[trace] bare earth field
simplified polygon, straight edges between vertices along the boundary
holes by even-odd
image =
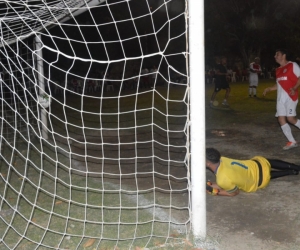
[[[288,176],[271,181],[268,187],[255,193],[246,193],[242,192],[237,196],[231,198],[225,197],[214,197],[207,194],[207,241],[215,244],[204,249],[225,250],[296,250],[300,249],[300,201],[299,197],[300,181],[300,176]],[[274,82],[266,80],[260,84],[258,91],[258,98],[249,98],[247,94],[247,82],[232,84],[232,90],[229,102],[231,106],[231,110],[215,109],[208,106],[210,95],[212,91],[212,86],[207,86],[206,115],[206,147],[213,147],[219,150],[221,154],[232,158],[247,159],[258,154],[271,159],[279,159],[300,164],[300,147],[287,151],[282,150],[286,140],[274,116],[276,101],[276,94],[265,97],[261,97],[262,90]],[[296,140],[300,141],[300,131],[293,126],[292,130]],[[214,180],[214,175],[207,170],[207,179]],[[224,91],[218,94],[219,102],[221,102],[224,95]]]

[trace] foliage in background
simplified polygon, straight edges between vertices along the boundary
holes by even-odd
[[[206,64],[212,63],[213,56],[224,54],[228,56],[241,58],[244,67],[248,67],[252,55],[263,57],[263,62],[268,68],[274,65],[273,55],[276,48],[284,47],[290,49],[294,52],[295,57],[300,55],[299,40],[300,42],[300,29],[299,25],[300,17],[298,13],[300,5],[300,1],[292,0],[287,1],[273,0],[264,1],[256,0],[246,0],[242,1],[238,0],[221,1],[217,0],[205,0],[205,25],[206,57]]]

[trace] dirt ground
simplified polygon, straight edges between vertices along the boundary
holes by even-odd
[[[218,197],[207,195],[207,241],[215,244],[205,249],[214,250],[295,250],[300,250],[300,201],[299,197],[300,181],[300,176],[293,176],[283,177],[272,181],[268,187],[255,193],[246,193],[242,192],[238,195],[234,197]],[[246,159],[256,155],[261,155],[267,158],[284,160],[300,164],[300,147],[285,151],[281,149],[285,143],[285,139],[278,124],[272,113],[269,120],[266,114],[257,114],[256,119],[250,114],[248,122],[243,116],[243,123],[231,122],[219,124],[208,122],[206,130],[206,143],[207,147],[213,147],[219,150],[223,156],[240,159]],[[237,122],[241,114],[233,110],[213,110],[207,106],[206,112],[216,117],[223,116],[225,111],[229,119],[235,117]],[[300,142],[300,131],[295,128],[291,128],[296,139]],[[214,175],[207,170],[207,179],[214,180]]]
[[[255,193],[241,193],[235,197],[216,197],[207,195],[207,240],[195,249],[208,250],[300,250],[300,240],[300,201],[299,196],[300,176],[289,176],[272,181],[268,187]],[[247,159],[257,155],[261,155],[267,158],[284,160],[300,164],[300,147],[287,151],[281,150],[285,143],[285,139],[274,117],[275,99],[247,99],[243,100],[239,99],[237,94],[233,93],[235,102],[229,110],[206,108],[206,147],[216,147],[223,155],[233,158]],[[149,188],[153,182],[150,176],[144,176],[139,183],[140,188]],[[187,196],[172,197],[174,204],[181,206],[186,202]],[[185,176],[184,167],[172,168],[175,176]],[[119,169],[107,163],[105,172],[118,173]],[[148,172],[152,165],[142,161],[138,167]],[[179,221],[185,221],[189,214],[184,213],[175,217]],[[300,131],[292,127],[295,138],[300,142]],[[166,182],[162,179],[156,181],[163,189],[167,190]],[[245,107],[241,107],[242,103],[250,102],[250,112],[245,112]],[[135,172],[130,168],[132,162],[128,162],[128,167],[121,170],[130,173]],[[111,148],[106,150],[110,157],[118,151]],[[173,183],[175,188],[183,188],[184,182]],[[207,179],[214,180],[214,175],[207,170]],[[78,149],[74,142],[72,151],[79,153],[82,149]],[[121,181],[130,187],[130,177]],[[128,156],[132,153],[128,147],[123,153]],[[128,136],[124,135],[121,140],[132,141]],[[185,152],[175,152],[177,158]],[[161,148],[161,157],[166,155],[163,148]],[[148,134],[142,134],[142,139],[146,140]],[[81,159],[75,159],[74,166]],[[182,142],[176,138],[177,144]],[[160,171],[166,168],[160,166]],[[93,151],[88,152],[93,156]],[[111,136],[110,139],[118,137]],[[89,162],[90,167],[94,166]],[[147,148],[145,144],[143,150]]]

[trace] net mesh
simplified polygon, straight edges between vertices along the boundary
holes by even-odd
[[[0,49],[1,79],[0,100],[1,104],[0,145],[0,223],[0,249],[123,249],[146,247],[153,248],[175,244],[186,244],[190,232],[189,157],[189,100],[187,66],[187,28],[186,3],[181,0],[111,0],[107,1],[95,0],[12,1],[6,0],[0,3],[1,45]]]

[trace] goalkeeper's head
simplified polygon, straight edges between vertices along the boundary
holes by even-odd
[[[221,155],[219,151],[213,148],[207,148],[206,151],[206,161],[208,161],[214,164],[217,163],[221,162],[220,161]]]

